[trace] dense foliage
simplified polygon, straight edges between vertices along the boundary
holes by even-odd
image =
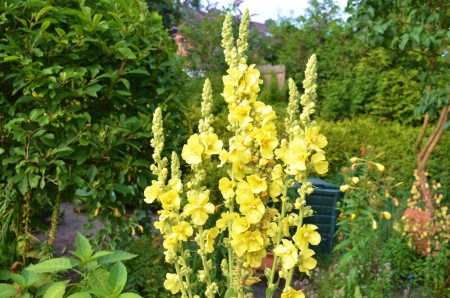
[[[149,164],[152,152],[148,139],[151,135],[151,113],[159,105],[166,111],[165,126],[171,150],[175,150],[184,130],[180,123],[182,115],[178,95],[182,74],[180,65],[174,54],[176,49],[167,32],[163,29],[160,15],[149,11],[143,2],[135,0],[125,1],[6,1],[0,8],[0,78],[0,136],[1,182],[0,193],[2,229],[1,240],[3,257],[26,256],[30,218],[47,199],[55,207],[53,228],[56,228],[60,199],[72,200],[75,195],[83,197],[90,211],[111,220],[110,231],[114,232],[114,225],[121,223],[120,215],[124,213],[125,204],[137,204],[135,197],[147,185],[150,177]],[[55,237],[51,232],[50,241]]]

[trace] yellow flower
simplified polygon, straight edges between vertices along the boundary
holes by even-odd
[[[349,188],[351,186],[347,185],[341,185],[340,188],[341,193],[342,192],[346,192]]]
[[[271,172],[270,172],[272,181],[273,180],[276,180],[282,178],[284,175],[282,166],[280,164],[276,164],[273,168]]]
[[[171,210],[173,209],[178,210],[180,207],[180,198],[178,192],[173,190],[170,190],[162,195],[161,196],[161,202],[164,210]]]
[[[182,184],[181,180],[178,178],[171,178],[168,182],[168,186],[173,190],[177,192],[179,192],[181,190],[183,185]]]
[[[326,161],[325,160],[325,155],[322,153],[317,153],[313,155],[312,154],[311,160],[314,166],[315,170],[318,174],[325,174],[328,170],[328,164],[330,164]]]
[[[250,223],[254,224],[260,221],[263,215],[264,215],[265,209],[263,202],[258,198],[254,198],[252,199],[248,199],[244,201],[241,202],[240,207],[239,209],[242,214],[245,215],[247,219]]]
[[[178,240],[187,241],[188,239],[188,237],[192,236],[193,232],[193,229],[189,223],[185,221],[182,221],[173,227],[172,231],[177,235],[178,239]]]
[[[374,163],[374,164],[380,172],[382,172],[386,169],[385,168],[382,164],[378,163]]]
[[[321,242],[321,237],[319,233],[314,230],[318,229],[318,227],[314,225],[310,224],[306,224],[301,227],[296,233],[293,237],[294,242],[296,243],[299,249],[303,251],[307,249],[308,247],[308,243],[313,245],[317,245]]]
[[[258,174],[254,174],[247,177],[247,181],[253,193],[259,193],[267,190],[267,184],[265,180],[257,175]]]
[[[242,181],[245,176],[245,174],[247,174],[251,172],[251,169],[247,166],[246,166],[245,162],[240,160],[237,160],[233,162],[233,169],[235,176],[236,180],[241,181]]]
[[[351,179],[353,184],[355,184],[359,183],[360,179],[357,177],[352,177],[352,179]]]
[[[222,167],[224,163],[225,164],[228,160],[229,158],[229,154],[228,151],[222,149],[219,155],[219,158],[221,162],[217,167]]]
[[[316,253],[311,249],[307,249],[303,251],[300,251],[299,256],[300,260],[299,264],[299,268],[300,272],[305,272],[309,277],[309,270],[311,270],[315,268],[317,264],[317,260],[311,257]]]
[[[227,228],[227,224],[229,220],[233,220],[239,217],[238,213],[234,212],[232,213],[222,213],[221,215],[221,219],[217,220],[216,223],[216,227],[218,227],[222,231],[226,229]]]
[[[213,204],[209,202],[209,190],[201,192],[199,194],[190,190],[187,194],[189,203],[185,205],[183,213],[187,216],[191,215],[192,222],[196,225],[203,225],[206,221],[208,217],[208,213],[210,214],[214,213],[215,208]]]
[[[182,158],[189,164],[197,164],[201,163],[202,159],[201,156],[205,149],[200,142],[199,135],[195,134],[190,136],[187,143],[183,147],[182,154]]]
[[[247,249],[248,239],[245,234],[241,234],[231,233],[232,239],[230,242],[231,245],[235,251],[238,256],[242,256],[246,251]]]
[[[277,147],[279,143],[277,138],[276,135],[269,131],[267,131],[264,127],[258,131],[260,132],[260,133],[257,138],[258,143],[260,147],[261,157],[268,159],[273,159],[274,154],[273,150]]]
[[[279,200],[275,198],[277,197],[282,193],[283,187],[283,183],[281,179],[278,179],[271,182],[269,189],[269,194],[275,203],[276,202]]]
[[[215,133],[207,132],[209,133],[202,134],[201,137],[202,142],[206,149],[205,154],[210,155],[215,154],[219,154],[222,148],[223,144],[222,140],[219,140],[217,135]]]
[[[240,127],[244,127],[248,125],[249,123],[253,121],[253,119],[249,116],[251,108],[250,106],[246,106],[238,105],[240,106],[233,107],[230,111],[232,116],[233,122],[234,122],[238,121],[240,126]]]
[[[248,252],[252,252],[260,250],[263,247],[264,243],[262,236],[260,231],[256,231],[250,232],[252,231],[248,231],[243,234],[247,239],[247,250]]]
[[[281,298],[305,298],[305,297],[304,293],[300,290],[297,291],[292,288],[290,288],[288,292],[284,293],[281,294]]]
[[[156,180],[152,180],[152,185],[145,188],[144,193],[145,198],[144,200],[147,204],[151,204],[158,196],[160,192]]]
[[[232,229],[234,234],[235,233],[239,234],[243,233],[249,229],[250,225],[250,224],[246,218],[244,217],[240,218],[237,218],[233,220]]]
[[[221,192],[223,197],[226,199],[234,197],[235,194],[234,189],[236,182],[231,181],[226,177],[224,177],[219,180],[219,189]]]
[[[205,248],[206,252],[211,253],[214,251],[214,242],[219,233],[219,229],[216,227],[213,228],[207,231],[206,236],[207,239],[206,240]]]
[[[246,259],[250,266],[250,267],[255,268],[259,268],[257,267],[261,266],[262,260],[267,255],[265,247],[257,251],[249,252],[246,253]]]
[[[177,274],[166,273],[166,280],[164,283],[164,287],[168,290],[170,290],[172,294],[175,294],[179,292],[180,290],[180,288],[178,282],[179,281],[178,278]]]
[[[308,153],[305,149],[304,143],[303,141],[299,139],[295,139],[289,146],[289,150],[285,153],[284,160],[290,167],[290,172],[294,175],[298,174],[302,171],[306,170],[306,161],[308,157]]]
[[[322,148],[323,148],[327,145],[327,141],[325,136],[319,133],[320,131],[320,127],[318,126],[314,126],[314,127],[307,129],[306,134],[305,133],[306,139],[310,142],[310,146],[317,152],[323,152]]]
[[[252,190],[250,186],[247,182],[243,181],[237,183],[236,196],[236,201],[238,204],[242,204],[245,201],[251,201],[254,199],[254,195]]]
[[[386,212],[382,212],[382,216],[388,220],[391,219],[391,213],[384,211]]]
[[[174,251],[175,246],[177,246],[178,242],[178,236],[176,233],[172,233],[168,235],[164,235],[163,247],[167,250],[172,251]]]
[[[296,264],[298,260],[298,253],[297,249],[291,241],[286,239],[282,239],[283,245],[278,245],[274,250],[275,255],[282,257],[282,267],[285,269],[289,269],[293,268]]]

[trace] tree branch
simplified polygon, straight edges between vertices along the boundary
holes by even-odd
[[[426,132],[427,127],[429,123],[429,115],[430,114],[426,113],[423,123],[422,128],[418,137],[415,143],[415,145],[414,147],[417,155],[419,155],[420,151],[421,143]]]

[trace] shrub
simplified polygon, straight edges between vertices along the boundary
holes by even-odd
[[[159,104],[166,112],[165,125],[170,147],[176,151],[183,131],[179,124],[182,118],[177,95],[180,86],[181,66],[175,55],[175,46],[161,24],[161,17],[156,13],[149,12],[145,4],[140,0],[118,1],[30,1],[5,1],[0,8],[0,37],[2,41],[0,48],[0,108],[2,112],[0,131],[1,186],[0,193],[2,208],[2,244],[8,246],[12,243],[8,256],[15,251],[17,259],[17,245],[10,241],[24,233],[27,242],[29,214],[39,208],[39,200],[48,199],[57,213],[60,200],[74,198],[76,193],[85,200],[91,213],[96,210],[102,218],[111,220],[111,226],[120,223],[120,215],[124,213],[124,205],[139,201],[134,198],[148,183],[150,177],[149,160],[153,151],[147,140],[151,135],[151,114]],[[20,245],[18,254],[25,255],[27,245]],[[53,230],[58,225],[54,215]],[[55,238],[51,232],[50,243]]]

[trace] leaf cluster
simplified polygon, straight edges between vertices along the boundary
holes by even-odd
[[[169,150],[177,150],[184,129],[180,124],[183,118],[182,105],[178,96],[182,75],[180,62],[175,55],[175,46],[161,23],[161,18],[156,12],[150,12],[141,0],[63,1],[5,1],[0,10],[0,158],[0,194],[2,206],[2,229],[12,224],[8,216],[14,212],[14,235],[21,235],[22,218],[19,211],[23,196],[29,194],[31,205],[43,199],[53,204],[58,194],[64,199],[71,200],[76,196],[84,198],[90,212],[104,205],[103,214],[110,216],[117,209],[122,215],[126,204],[136,205],[135,194],[141,194],[150,179],[149,160],[153,151],[148,141],[151,136],[151,115],[158,105],[166,111],[165,125]],[[5,236],[1,242],[8,247],[12,240]]]

